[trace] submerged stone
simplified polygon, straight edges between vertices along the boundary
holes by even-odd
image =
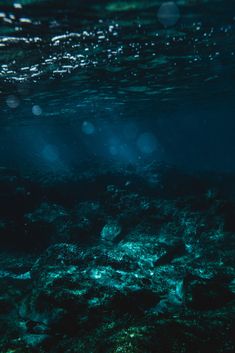
[[[112,222],[107,223],[103,228],[101,232],[101,237],[103,240],[112,241],[120,235],[122,230],[121,225],[114,221],[110,221]]]
[[[107,184],[107,177],[102,184],[102,193],[92,200],[75,200],[71,203],[40,202],[25,214],[22,219],[37,224],[39,220],[53,226],[53,237],[47,240],[49,246],[39,253],[32,254],[30,258],[16,255],[12,258],[7,252],[0,257],[1,270],[0,275],[0,350],[5,353],[11,345],[24,352],[36,353],[47,352],[53,353],[108,352],[139,353],[172,352],[181,353],[183,343],[186,351],[204,353],[204,347],[212,349],[216,353],[232,353],[232,325],[234,298],[233,233],[224,230],[222,226],[227,214],[222,201],[216,199],[201,205],[205,193],[198,195],[193,184],[190,198],[183,193],[174,193],[171,188],[175,177],[166,183],[167,187],[156,190],[149,181],[149,170],[145,183],[138,184],[131,171],[119,182]],[[63,223],[68,224],[64,234]],[[161,185],[164,179],[160,174]],[[97,180],[93,183],[97,188]],[[60,191],[58,187],[56,197]]]

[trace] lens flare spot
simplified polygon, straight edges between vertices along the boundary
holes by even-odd
[[[154,135],[151,133],[147,133],[147,132],[140,135],[137,141],[137,146],[140,151],[145,154],[150,154],[154,152],[157,148],[158,144],[156,139]]]
[[[9,108],[13,109],[17,108],[20,104],[20,102],[19,98],[14,95],[9,95],[6,100],[6,103]]]
[[[40,116],[42,114],[42,110],[40,106],[38,105],[34,105],[32,108],[32,113],[36,116]]]
[[[180,14],[178,6],[172,1],[166,1],[168,2],[164,2],[160,7],[157,14],[159,22],[165,27],[170,27],[175,25],[178,21],[180,17]]]
[[[53,145],[47,145],[43,148],[42,153],[42,155],[44,159],[50,162],[57,162],[59,159],[58,153],[56,149]]]
[[[87,135],[91,135],[94,134],[95,130],[95,128],[94,124],[88,121],[84,121],[82,125],[82,132]]]

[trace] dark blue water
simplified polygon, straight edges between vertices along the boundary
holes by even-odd
[[[232,1],[179,1],[176,8],[163,9],[161,14],[159,1],[88,1],[70,1],[68,5],[63,1],[26,1],[19,4],[5,0],[1,5],[1,68],[0,73],[1,93],[1,165],[42,169],[71,168],[82,160],[92,156],[125,163],[139,163],[154,160],[177,165],[181,168],[201,170],[234,171],[234,74],[235,70],[234,45],[235,8]]]

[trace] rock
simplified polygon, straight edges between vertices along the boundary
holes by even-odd
[[[82,244],[89,244],[94,241],[98,238],[97,236],[105,223],[106,214],[99,202],[92,202],[89,201],[85,202],[81,202],[76,205],[72,213],[72,218],[73,222],[71,227],[69,240],[72,242]]]
[[[159,175],[159,188],[151,184],[151,173],[143,174],[141,181],[129,170],[120,177],[120,173],[111,177],[102,170],[98,179],[91,173],[82,185],[92,185],[96,192],[94,200],[87,189],[83,190],[82,199],[77,199],[79,192],[74,194],[69,185],[63,185],[63,192],[57,197],[60,192],[58,184],[50,193],[47,188],[48,202],[41,200],[21,213],[17,222],[1,215],[0,236],[7,230],[17,230],[17,223],[23,225],[24,235],[20,240],[27,240],[28,253],[10,255],[9,251],[0,254],[0,351],[15,350],[21,353],[61,352],[70,353],[85,352],[126,353],[185,352],[200,353],[206,352],[229,353],[234,351],[232,328],[234,317],[234,234],[227,221],[232,220],[232,206],[219,198],[218,194],[204,196],[209,185],[169,173],[153,173]],[[23,190],[18,188],[18,197],[22,198]],[[63,202],[68,190],[70,197]],[[75,190],[79,190],[79,185],[74,182]],[[97,191],[97,179],[101,189]],[[17,238],[15,231],[11,241]]]
[[[32,347],[37,347],[39,346],[46,341],[49,337],[48,335],[42,334],[25,334],[22,338],[22,339],[26,344],[27,346]]]
[[[122,230],[121,226],[116,222],[114,221],[110,221],[110,222],[106,224],[103,228],[101,232],[101,237],[103,240],[112,241],[116,238],[121,234]]]
[[[61,237],[61,241],[67,240],[67,235],[69,227],[69,214],[64,208],[57,204],[47,203],[43,202],[40,206],[33,211],[33,212],[25,214],[24,218],[25,226],[25,231],[27,234],[28,241],[27,244],[31,249],[39,251],[45,248],[55,241],[55,237],[57,242]]]
[[[213,310],[218,309],[226,305],[235,299],[235,294],[230,291],[229,288],[215,280],[204,281],[200,279],[192,281],[192,282],[188,288],[187,293],[188,301],[188,305],[192,308],[198,310]]]

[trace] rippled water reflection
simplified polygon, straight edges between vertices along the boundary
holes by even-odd
[[[186,118],[187,114],[200,116],[200,126],[222,111],[225,121],[229,121],[228,134],[234,126],[230,116],[233,111],[235,60],[235,5],[232,1],[182,0],[171,2],[134,0],[128,1],[47,1],[39,0],[11,1],[0,1],[0,70],[1,124],[6,126],[24,124],[70,124],[87,122],[85,134],[94,130],[94,122],[126,121],[159,122],[162,127],[166,118],[174,118],[175,124],[166,127],[173,130],[177,120],[179,116],[183,116],[182,132],[186,129],[184,136],[188,136]],[[209,127],[200,128],[209,131],[213,130],[209,122]],[[217,138],[216,133],[212,133],[209,140]],[[174,140],[174,130],[168,140]],[[216,122],[220,121],[221,117],[216,117]],[[116,153],[113,146],[112,153]]]

